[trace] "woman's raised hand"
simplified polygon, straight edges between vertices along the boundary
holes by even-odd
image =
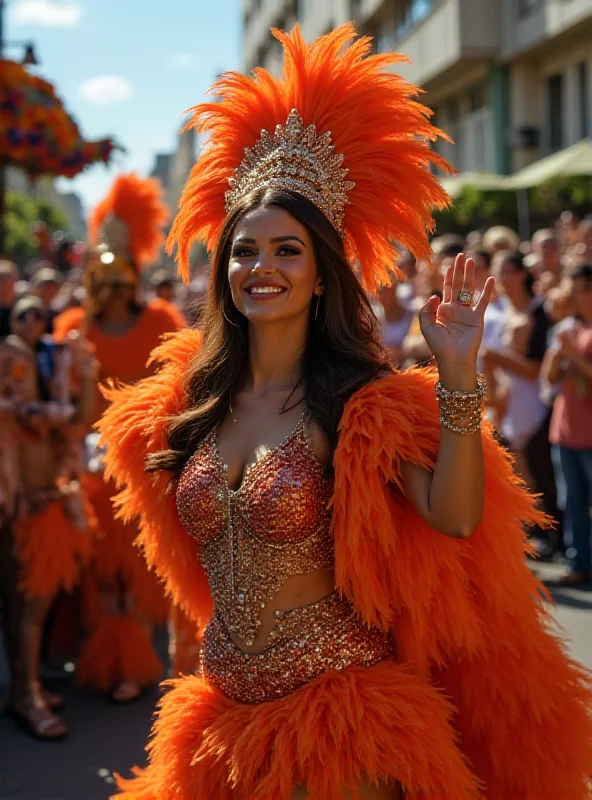
[[[456,258],[454,266],[448,268],[444,281],[442,301],[436,296],[431,297],[420,313],[420,323],[422,332],[438,364],[440,371],[469,370],[474,372],[482,337],[485,311],[491,299],[495,285],[495,278],[489,277],[477,302],[473,302],[475,282],[475,269],[474,260],[461,253]]]

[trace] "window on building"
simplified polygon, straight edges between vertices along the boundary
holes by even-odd
[[[405,0],[400,7],[396,21],[394,34],[396,40],[404,38],[420,23],[430,15],[433,9],[436,4],[437,0]]]
[[[518,18],[522,18],[527,17],[539,8],[542,4],[542,0],[517,0],[516,7],[517,14]]]
[[[590,98],[590,81],[589,77],[590,73],[589,66],[586,61],[581,61],[577,67],[577,82],[578,100],[579,122],[579,132],[581,139],[590,135],[591,129],[590,120],[592,113]]]
[[[548,138],[550,150],[555,151],[563,147],[563,74],[556,74],[549,77],[547,83],[547,102],[548,124]]]
[[[390,51],[393,49],[395,42],[394,32],[391,25],[386,24],[382,24],[377,29],[375,37],[375,49],[377,53],[385,53]]]

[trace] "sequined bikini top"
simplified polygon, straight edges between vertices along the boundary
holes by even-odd
[[[333,542],[330,530],[330,513],[328,506],[332,491],[332,482],[312,450],[307,436],[306,419],[304,415],[291,434],[279,445],[247,468],[239,488],[235,491],[228,486],[227,467],[219,455],[215,430],[207,436],[185,467],[177,484],[176,499],[179,516],[189,534],[199,542],[200,559],[207,574],[216,610],[228,629],[251,647],[261,624],[261,612],[289,577],[332,567],[334,562]]]

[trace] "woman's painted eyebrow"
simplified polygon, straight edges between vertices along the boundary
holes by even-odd
[[[292,240],[298,241],[302,246],[306,247],[306,244],[298,237],[294,235],[290,235],[286,236],[276,237],[270,240],[271,244],[284,242]],[[251,238],[245,237],[240,237],[235,240],[235,243],[254,244],[256,243],[256,240]]]

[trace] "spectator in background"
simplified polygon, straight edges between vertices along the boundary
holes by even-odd
[[[590,581],[592,572],[590,505],[592,501],[592,265],[585,265],[578,268],[572,276],[572,301],[575,314],[570,328],[564,327],[557,337],[556,344],[550,348],[543,363],[543,375],[550,384],[561,386],[553,410],[550,432],[560,498],[565,510],[564,524],[567,558],[571,569],[557,582],[564,586],[578,587]]]
[[[504,330],[507,335],[503,348],[483,349],[481,355],[485,371],[496,383],[496,374],[502,372],[504,411],[499,427],[505,432],[506,444],[519,456],[529,473],[522,475],[535,493],[540,494],[544,510],[560,524],[555,482],[548,439],[550,411],[540,399],[539,373],[546,350],[549,324],[543,305],[543,298],[535,295],[533,290],[534,278],[524,266],[522,256],[517,252],[499,252],[493,262],[498,288],[506,299]],[[540,555],[549,559],[561,545],[561,533],[548,533],[539,528],[533,532],[540,541]],[[508,339],[522,338],[524,331],[523,316],[527,317],[528,333],[523,347],[508,346]],[[520,315],[520,326],[513,318]]]
[[[520,240],[517,234],[511,229],[505,226],[497,225],[488,229],[483,236],[482,243],[482,249],[486,250],[492,257],[497,253],[503,251],[519,251]]]
[[[405,284],[393,284],[382,289],[379,294],[379,301],[384,311],[383,334],[383,343],[389,353],[389,358],[394,365],[402,364],[403,354],[402,346],[414,319],[415,313],[405,302],[404,291],[402,292]]]
[[[592,218],[587,218],[582,220],[578,228],[578,234],[579,240],[578,244],[582,246],[580,251],[582,259],[588,263],[592,263]]]
[[[158,269],[152,276],[150,280],[151,287],[156,297],[169,303],[175,303],[175,283],[174,279],[170,273],[163,269]]]
[[[51,266],[45,266],[38,270],[32,278],[31,285],[33,294],[39,297],[44,303],[47,310],[47,322],[46,333],[51,334],[53,329],[53,322],[59,311],[56,309],[55,304],[61,289],[62,281],[60,273]]]
[[[544,289],[547,290],[557,285],[561,279],[562,273],[562,268],[558,238],[556,232],[549,228],[536,231],[531,240],[531,247],[532,253],[537,259],[537,277],[543,284]]]
[[[10,322],[11,311],[16,299],[16,284],[19,276],[17,266],[13,262],[5,260],[0,260],[0,340],[5,338],[11,333]]]

